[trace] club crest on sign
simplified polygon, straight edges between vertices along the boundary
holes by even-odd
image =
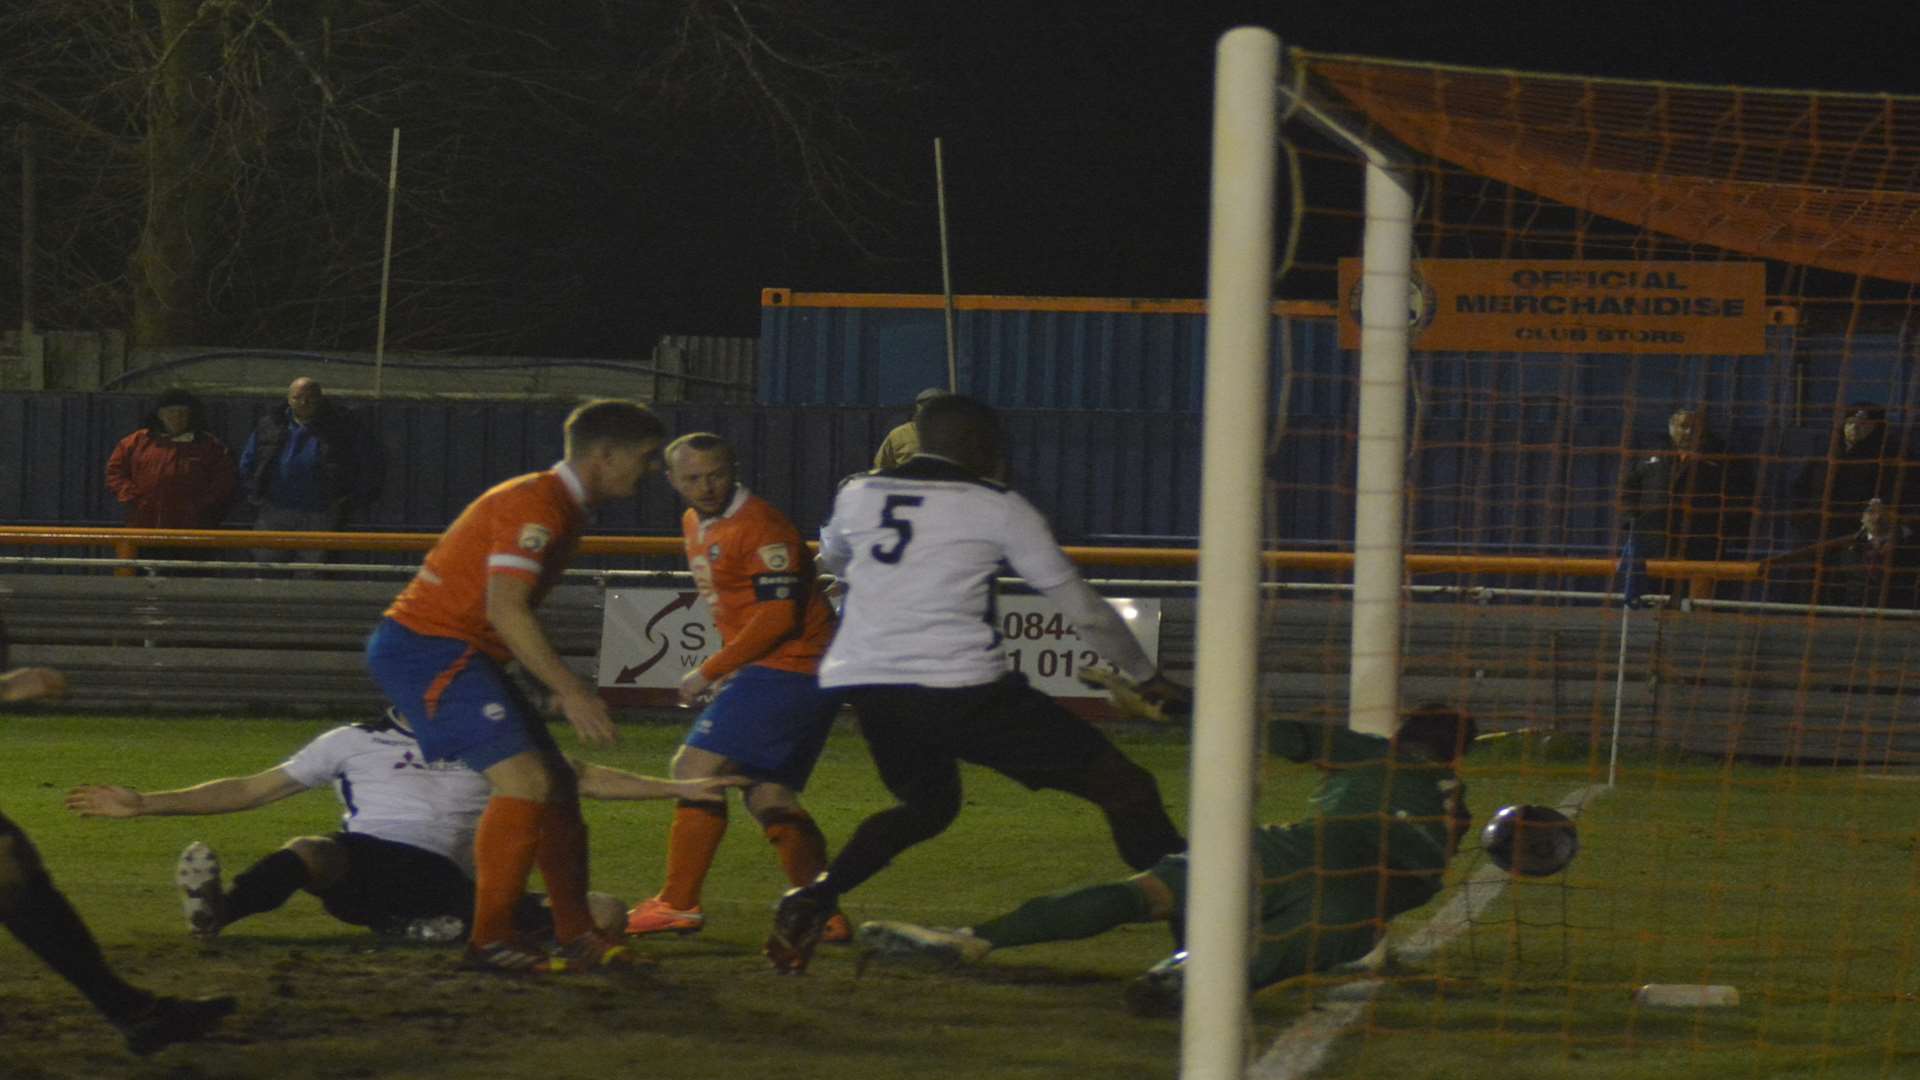
[[[544,526],[536,523],[528,523],[522,527],[517,540],[517,547],[530,552],[539,552],[544,550],[552,540],[552,532]]]
[[[757,550],[761,560],[768,569],[776,572],[788,569],[791,562],[791,556],[788,546],[782,543],[776,543],[763,546]]]

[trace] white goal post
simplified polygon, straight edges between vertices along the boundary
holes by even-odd
[[[1186,1080],[1237,1080],[1245,1074],[1249,1042],[1247,967],[1254,931],[1252,834],[1259,762],[1261,533],[1263,513],[1247,505],[1248,484],[1263,492],[1269,385],[1280,59],[1280,41],[1268,30],[1243,26],[1225,33],[1218,46],[1213,132],[1202,494],[1190,815],[1190,888],[1187,908],[1181,1075]],[[1359,408],[1350,727],[1364,732],[1390,735],[1398,724],[1409,287],[1413,216],[1410,176],[1393,155],[1364,143],[1336,114],[1286,90],[1289,107],[1360,153],[1367,162]]]

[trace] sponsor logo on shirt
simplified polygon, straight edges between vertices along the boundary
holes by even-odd
[[[552,540],[552,532],[544,526],[536,523],[528,523],[521,528],[516,545],[526,551],[537,553],[544,550]]]
[[[508,713],[504,704],[497,702],[490,702],[482,707],[482,714],[488,721],[499,722],[505,720]]]
[[[776,572],[786,570],[791,564],[791,555],[788,546],[783,543],[775,543],[763,546],[758,549],[758,554],[761,560],[768,569]]]

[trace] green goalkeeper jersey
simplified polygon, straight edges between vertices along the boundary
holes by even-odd
[[[1450,763],[1434,761],[1423,750],[1337,726],[1274,721],[1267,728],[1267,751],[1274,756],[1319,767],[1326,773],[1310,799],[1318,835],[1318,864],[1332,869],[1382,865],[1405,870],[1442,870],[1451,858],[1459,837],[1470,825],[1461,782]]]

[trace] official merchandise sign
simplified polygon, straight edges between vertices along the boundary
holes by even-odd
[[[673,705],[680,678],[716,652],[720,644],[706,605],[694,589],[608,589],[605,598],[598,682],[603,696],[620,705]],[[1024,673],[1036,688],[1070,703],[1096,704],[1106,699],[1077,680],[1077,671],[1105,663],[1080,637],[1062,613],[1043,596],[1000,596],[998,623],[1011,668]],[[1158,599],[1108,599],[1151,658],[1157,662],[1162,604]]]
[[[1762,355],[1768,323],[1763,262],[1686,263],[1621,260],[1422,260],[1415,263],[1407,301],[1412,350],[1423,351],[1618,353],[1626,354]],[[1360,347],[1361,259],[1341,259],[1339,265],[1341,348]]]

